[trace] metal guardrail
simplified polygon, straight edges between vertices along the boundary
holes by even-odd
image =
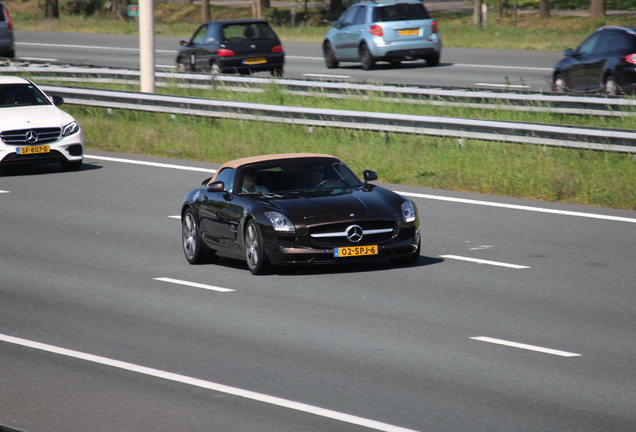
[[[125,109],[220,118],[275,122],[300,125],[356,129],[387,132],[416,134],[531,144],[632,153],[636,153],[636,132],[620,130],[560,126],[525,123],[382,113],[328,109],[321,109],[226,101],[187,97],[107,90],[40,85],[48,94],[61,96],[70,104],[118,109]]]
[[[415,87],[411,86],[381,85],[335,82],[215,75],[156,72],[157,86],[172,85],[195,88],[225,87],[234,91],[263,91],[264,86],[273,82],[288,92],[307,96],[318,95],[329,97],[342,97],[353,92],[387,100],[414,103],[425,103],[437,105],[484,109],[499,109],[550,112],[576,115],[625,116],[636,115],[636,99],[612,97],[586,97],[555,94],[511,93],[499,92]],[[72,83],[85,82],[100,82],[138,84],[139,70],[77,67],[73,66],[63,67],[46,64],[36,66],[28,62],[26,66],[10,66],[0,67],[0,71],[19,73],[28,72],[36,77]],[[8,64],[18,64],[14,61]]]

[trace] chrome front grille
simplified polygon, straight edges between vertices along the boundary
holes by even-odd
[[[336,247],[350,245],[364,245],[377,244],[389,241],[393,236],[395,225],[395,221],[357,221],[359,222],[334,224],[315,227],[310,230],[311,240],[315,247]],[[353,242],[348,239],[347,231],[352,225],[356,225],[360,227],[362,231],[362,237],[358,242]]]
[[[40,128],[26,129],[3,131],[0,135],[0,137],[5,144],[12,145],[38,145],[45,144],[59,140],[61,133],[61,128],[57,127],[52,128]]]

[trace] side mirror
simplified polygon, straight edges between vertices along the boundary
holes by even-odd
[[[575,51],[573,49],[569,48],[564,51],[564,55],[567,57],[573,57],[575,55]]]
[[[333,22],[332,25],[334,28],[340,29],[344,27],[343,23],[339,20],[337,20]]]
[[[376,172],[371,170],[364,170],[363,172],[364,184],[366,188],[369,181],[373,181],[378,179],[378,176]]]
[[[183,40],[181,40],[180,43],[181,46],[186,47],[190,44],[187,41]]]
[[[206,185],[206,190],[209,192],[221,192],[225,191],[225,186],[223,181],[216,181]]]
[[[64,99],[60,96],[55,95],[53,96],[52,97],[52,101],[55,106],[59,106],[63,104],[64,103]]]
[[[223,196],[225,200],[230,201],[232,200],[232,196],[230,192],[226,190],[225,185],[223,181],[217,181],[207,184],[206,189],[209,192],[224,192]]]

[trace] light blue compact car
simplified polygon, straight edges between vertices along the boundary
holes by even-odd
[[[367,1],[354,4],[345,11],[338,20],[333,23],[323,42],[323,52],[327,68],[337,68],[340,62],[360,62],[364,70],[372,69],[376,62],[383,61],[398,65],[402,60],[424,59],[429,67],[439,65],[442,44],[437,23],[429,14],[421,0],[404,0],[402,1]]]

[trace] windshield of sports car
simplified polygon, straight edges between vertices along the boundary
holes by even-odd
[[[337,191],[361,187],[362,183],[346,165],[336,159],[318,158],[299,159],[271,161],[243,167],[237,174],[241,180],[242,193],[272,194],[295,193],[324,190]]]
[[[26,84],[0,84],[0,108],[20,106],[43,105],[48,105],[51,103],[46,96],[33,85],[24,83]]]

